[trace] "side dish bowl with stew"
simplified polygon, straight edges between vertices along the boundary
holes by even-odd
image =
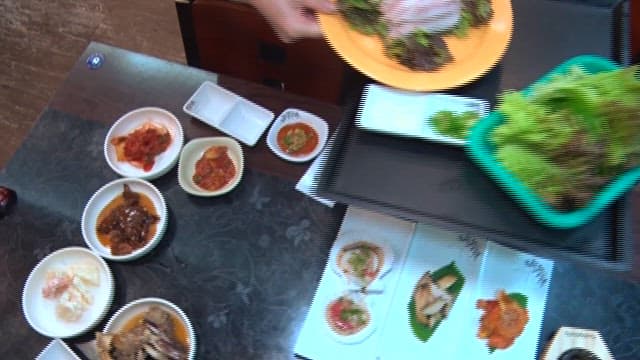
[[[176,164],[184,141],[183,129],[178,119],[171,113],[160,108],[146,107],[131,111],[116,121],[109,131],[105,139],[104,150],[106,161],[113,170],[124,177],[131,177],[152,180],[165,174]]]
[[[111,359],[115,360],[135,355],[141,358],[190,360],[194,359],[197,346],[195,332],[188,317],[178,306],[166,300],[158,298],[142,298],[134,301],[126,305],[116,312],[108,322],[102,332],[96,332],[96,351],[101,359]]]
[[[81,222],[82,234],[88,246],[104,258],[117,261],[125,261],[137,259],[152,250],[162,238],[168,222],[168,215],[166,203],[163,196],[155,186],[144,180],[132,178],[122,178],[107,184],[97,191],[88,202],[84,210]]]
[[[284,111],[273,123],[267,136],[267,144],[274,153],[285,160],[295,162],[306,162],[316,157],[325,145],[328,138],[329,129],[327,123],[320,118],[310,113],[300,110],[291,108]]]
[[[242,178],[244,166],[244,159],[241,146],[237,141],[229,137],[209,137],[195,139],[186,144],[180,156],[178,175],[179,185],[188,193],[198,196],[219,196],[227,193],[236,187]]]

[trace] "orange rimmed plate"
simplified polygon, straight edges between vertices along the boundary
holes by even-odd
[[[325,38],[337,53],[352,66],[364,74],[382,83],[398,88],[416,91],[440,91],[466,84],[480,77],[490,70],[502,57],[508,48],[513,33],[513,14],[510,0],[492,0],[494,14],[489,23],[483,26],[470,29],[465,38],[458,38],[452,35],[444,38],[452,54],[454,61],[433,72],[414,71],[387,57],[380,37],[364,35],[353,29],[341,15],[320,14],[319,19]]]

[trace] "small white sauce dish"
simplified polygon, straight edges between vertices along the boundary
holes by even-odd
[[[289,108],[284,111],[274,122],[271,127],[267,136],[267,145],[276,155],[285,160],[293,162],[306,162],[316,157],[324,147],[327,141],[329,133],[329,127],[326,121],[315,115],[305,111],[293,108]],[[314,129],[318,136],[318,143],[315,149],[308,154],[297,156],[285,153],[279,146],[277,140],[278,133],[284,126],[300,122],[305,123]]]
[[[236,187],[242,178],[244,167],[244,158],[241,145],[234,139],[229,137],[207,137],[203,138],[197,138],[192,140],[185,145],[182,151],[178,167],[178,176],[179,184],[183,190],[192,195],[207,197],[218,196],[228,193]],[[197,161],[202,157],[206,150],[213,146],[223,146],[227,147],[227,153],[234,165],[236,170],[236,175],[230,182],[218,190],[210,191],[204,189],[195,184],[193,180]]]
[[[197,344],[194,330],[190,320],[180,308],[174,304],[166,300],[158,298],[143,298],[131,302],[119,309],[111,318],[105,326],[103,333],[116,333],[123,329],[127,322],[137,315],[146,312],[152,306],[157,306],[166,311],[176,316],[182,323],[185,327],[187,332],[188,350],[188,359],[191,360],[195,358],[196,348]]]
[[[96,192],[90,199],[86,205],[81,220],[81,229],[83,237],[87,245],[94,251],[101,256],[107,259],[117,261],[129,261],[137,259],[151,251],[159,242],[164,234],[168,223],[168,213],[166,203],[164,198],[160,191],[152,184],[142,179],[130,178],[122,178],[111,182],[105,185]],[[102,244],[99,240],[97,234],[97,221],[100,214],[105,207],[113,200],[122,194],[125,184],[129,186],[132,191],[146,195],[152,202],[159,220],[156,225],[156,230],[154,236],[148,241],[146,245],[126,255],[113,255],[109,247]]]
[[[165,174],[173,168],[177,162],[184,140],[183,130],[180,122],[173,114],[166,110],[155,107],[145,107],[131,111],[124,115],[113,124],[106,137],[104,145],[104,152],[106,160],[109,165],[115,172],[124,177],[138,178],[148,180],[153,180]],[[111,144],[111,139],[121,136],[125,136],[133,132],[148,122],[158,125],[164,126],[170,133],[172,141],[167,150],[155,157],[155,163],[150,171],[145,171],[125,161],[118,161],[115,146]]]
[[[94,327],[102,320],[111,304],[114,296],[114,281],[111,271],[104,260],[93,252],[83,247],[67,247],[56,251],[50,254],[38,263],[31,272],[24,286],[22,297],[22,305],[24,316],[32,328],[42,335],[54,338],[69,338],[81,335]],[[98,269],[99,277],[99,286],[87,286],[86,289],[92,298],[92,302],[77,321],[66,321],[59,318],[56,314],[57,299],[49,299],[44,297],[42,291],[46,284],[47,272],[53,270],[67,271],[73,265],[89,265],[94,266]],[[55,345],[51,347],[60,347]]]

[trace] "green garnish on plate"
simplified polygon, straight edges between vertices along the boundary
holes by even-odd
[[[467,111],[460,113],[444,110],[435,113],[430,119],[431,122],[435,128],[440,134],[458,139],[463,140],[468,136],[470,130],[476,123],[480,117],[478,113],[474,111]]]

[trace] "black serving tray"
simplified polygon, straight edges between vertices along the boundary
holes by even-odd
[[[569,259],[612,271],[624,271],[631,269],[633,244],[630,195],[624,196],[590,223],[572,230],[558,230],[547,227],[534,220],[501,189],[467,158],[463,148],[420,140],[372,133],[356,127],[355,119],[362,94],[353,94],[351,105],[346,106],[345,118],[336,133],[334,142],[319,180],[318,193],[337,201],[366,208],[410,220],[434,225],[489,238],[494,241],[545,257]],[[600,7],[549,0],[512,0],[514,19],[513,37],[508,50],[501,62],[480,79],[450,92],[456,94],[487,99],[495,107],[497,94],[504,90],[524,88],[554,67],[571,57],[582,54],[600,55],[624,64],[629,49],[624,34],[628,26],[623,15],[623,1],[612,6]],[[393,114],[389,114],[389,121],[394,121]]]
[[[591,222],[583,226],[567,230],[559,230],[542,225],[529,215],[468,158],[463,148],[365,131],[357,127],[354,120],[357,107],[353,106],[339,127],[318,183],[319,194],[339,202],[372,210],[409,220],[434,225],[475,236],[485,237],[496,242],[544,257],[573,260],[603,269],[615,271],[631,270],[633,244],[630,193],[624,196]]]

